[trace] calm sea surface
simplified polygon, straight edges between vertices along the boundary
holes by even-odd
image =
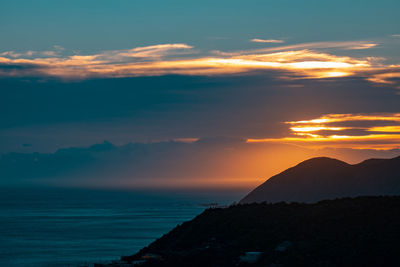
[[[160,192],[129,192],[81,190],[77,189],[0,189],[0,266],[75,266],[79,264],[112,260],[118,259],[122,255],[129,255],[136,252],[177,225],[194,217],[205,209],[203,204],[216,202],[220,204],[229,204],[243,197],[243,192],[184,193]]]

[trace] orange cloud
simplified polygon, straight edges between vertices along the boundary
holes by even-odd
[[[296,125],[297,124],[318,124],[335,122],[358,121],[389,121],[400,122],[400,113],[392,113],[388,114],[330,114],[324,115],[318,118],[309,120],[293,121],[285,122],[288,124]]]
[[[326,130],[333,131],[340,131],[345,129],[349,129],[349,127],[335,127],[317,126],[300,126],[296,127],[290,127],[291,130],[297,133],[306,132],[313,132]]]
[[[198,141],[200,139],[198,138],[193,138],[189,137],[191,138],[177,138],[173,139],[174,142],[189,143],[193,143]]]
[[[394,82],[393,79],[400,79],[400,65],[395,65],[397,66],[390,66],[385,70],[388,72],[373,74],[369,77],[367,79],[372,82],[376,83],[391,84],[395,84],[395,80]]]
[[[372,127],[368,129],[367,130],[371,132],[391,132],[389,133],[393,132],[400,133],[400,126],[383,126],[379,127]]]
[[[380,83],[393,83],[393,78],[400,77],[400,65],[386,66],[380,63],[381,59],[371,57],[363,58],[355,58],[347,56],[340,56],[308,49],[327,48],[360,49],[360,47],[370,48],[377,44],[362,42],[319,42],[245,51],[227,53],[215,51],[212,56],[202,56],[189,45],[185,44],[162,44],[123,50],[107,51],[98,54],[84,55],[58,56],[63,50],[58,49],[54,52],[41,53],[39,57],[28,57],[24,54],[17,54],[13,52],[5,52],[0,55],[0,64],[8,66],[29,66],[29,68],[14,68],[10,67],[0,68],[0,76],[14,76],[19,77],[36,75],[58,77],[66,79],[81,79],[93,77],[124,77],[147,76],[171,74],[194,75],[225,75],[264,70],[272,70],[281,72],[280,78],[288,79],[309,78],[315,78],[320,79],[336,77],[355,76],[364,77],[371,82]]]
[[[291,136],[280,138],[248,139],[247,143],[283,143],[318,148],[328,147],[343,148],[366,149],[374,149],[387,150],[400,148],[400,113],[392,113],[388,114],[328,114],[315,119],[285,122],[291,126],[290,129],[292,133]],[[343,134],[343,131],[358,130],[358,134]],[[360,122],[369,124],[370,126],[359,127]],[[343,127],[339,125],[346,122],[349,126]],[[323,130],[326,134],[316,134],[316,132],[322,132]],[[383,124],[387,124],[384,126],[376,126],[376,124]],[[370,132],[378,132],[373,134]]]

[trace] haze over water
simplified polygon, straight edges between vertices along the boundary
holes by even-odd
[[[149,192],[107,191],[75,189],[15,189],[11,190],[1,189],[0,194],[0,266],[74,266],[78,264],[114,260],[123,255],[131,255],[151,242],[166,233],[178,224],[191,219],[205,209],[204,204],[215,202],[223,204],[229,204],[243,196],[240,192],[190,193],[162,192]]]

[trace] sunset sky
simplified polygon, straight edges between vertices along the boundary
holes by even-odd
[[[0,4],[0,185],[27,186],[35,185],[134,188],[251,188],[273,175],[310,157],[329,156],[355,163],[371,157],[392,157],[400,155],[400,4],[397,0],[278,1],[262,0],[235,1],[88,0],[53,1],[3,0]]]

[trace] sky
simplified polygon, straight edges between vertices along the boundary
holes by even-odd
[[[3,0],[0,7],[0,186],[64,186],[121,188],[252,188],[271,176],[310,157],[328,156],[354,163],[373,157],[389,158],[400,155],[400,21],[398,14],[400,2],[392,0],[372,1],[311,1],[255,1],[131,1],[125,0],[105,1]]]

